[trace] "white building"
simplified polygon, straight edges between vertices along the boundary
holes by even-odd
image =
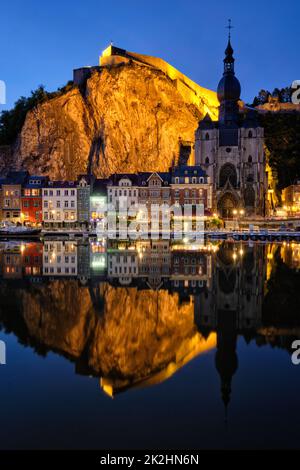
[[[77,190],[75,182],[49,181],[47,186],[43,188],[42,195],[42,200],[43,212],[42,219],[45,226],[52,226],[59,227],[68,226],[68,227],[76,225],[77,219]]]
[[[109,205],[115,207],[117,211],[121,208],[129,208],[138,204],[139,192],[138,175],[132,174],[115,174],[108,183],[107,188],[107,195],[108,199],[107,201]]]

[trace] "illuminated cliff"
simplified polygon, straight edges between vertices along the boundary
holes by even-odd
[[[207,112],[215,119],[218,105],[215,93],[199,86],[161,59],[131,53],[130,59],[110,54],[108,50],[101,60],[101,66],[79,69],[74,72],[75,84],[71,90],[38,106],[28,113],[20,135],[14,147],[13,157],[17,167],[25,167],[33,173],[48,174],[52,177],[70,179],[93,168],[98,176],[104,176],[117,171],[166,170],[179,155],[180,142],[193,144],[195,130],[201,117]]]

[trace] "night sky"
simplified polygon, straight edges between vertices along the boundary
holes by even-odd
[[[293,80],[300,79],[299,56],[300,32],[299,24],[300,4],[299,0],[238,1],[234,0],[221,1],[183,0],[117,0],[113,1],[91,0],[54,0],[41,2],[36,0],[13,0],[1,3],[0,79],[7,83],[7,107],[11,107],[19,96],[28,94],[40,84],[44,84],[49,92],[63,85],[72,78],[72,69],[80,66],[97,64],[100,53],[112,40],[115,45],[130,51],[161,57],[204,87],[215,89],[222,73],[222,62],[228,32],[225,28],[228,18],[233,18],[232,43],[235,51],[236,72],[242,86],[242,99],[249,102],[262,87],[272,91],[275,86],[281,87],[290,85]]]

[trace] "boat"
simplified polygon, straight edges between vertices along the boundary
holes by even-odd
[[[28,227],[28,226],[17,225],[10,222],[2,222],[0,225],[0,238],[24,238],[28,237],[28,238],[37,236],[41,233],[41,229],[37,228]]]

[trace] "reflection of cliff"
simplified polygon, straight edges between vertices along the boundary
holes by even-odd
[[[10,278],[5,275],[0,283],[0,324],[16,335],[21,343],[34,347],[39,354],[46,354],[48,350],[55,351],[75,362],[77,372],[101,377],[101,386],[106,393],[113,395],[129,388],[153,385],[165,380],[180,368],[199,354],[216,347],[216,367],[220,376],[222,396],[225,404],[229,403],[233,378],[238,366],[236,345],[239,335],[243,335],[247,343],[254,339],[259,347],[268,344],[288,350],[294,336],[299,336],[300,319],[298,314],[299,298],[299,273],[289,268],[281,259],[282,250],[270,250],[263,245],[257,244],[249,246],[225,242],[212,256],[210,281],[195,289],[186,285],[190,271],[181,272],[180,267],[189,268],[190,258],[183,253],[176,252],[179,262],[174,261],[181,284],[176,285],[176,291],[164,288],[151,290],[148,285],[114,287],[110,284],[93,279],[83,287],[75,278],[52,279],[32,276],[32,270],[26,264],[24,272],[29,276],[11,276],[12,268],[20,265],[20,258],[30,258],[30,252],[35,260],[37,251],[23,246],[22,250],[4,251],[3,275],[9,267]],[[269,261],[274,268],[268,272],[266,266]],[[191,262],[191,269],[198,265]]]
[[[104,377],[105,390],[112,392],[145,380],[150,384],[152,375],[154,383],[168,377],[179,367],[196,355],[215,346],[214,335],[207,342],[197,330],[194,324],[194,305],[192,300],[187,304],[180,305],[177,294],[171,296],[165,291],[140,291],[123,288],[115,289],[107,285],[102,285],[100,289],[104,302],[104,309],[101,316],[96,312],[92,304],[88,288],[79,286],[75,281],[54,281],[47,284],[25,290],[15,289],[16,305],[11,309],[9,320],[6,313],[7,295],[11,296],[11,291],[3,283],[0,287],[1,302],[0,317],[4,324],[10,323],[9,329],[15,330],[17,323],[23,325],[21,332],[18,325],[18,335],[22,336],[22,341],[30,344],[43,345],[46,350],[55,350],[75,361],[80,371]]]

